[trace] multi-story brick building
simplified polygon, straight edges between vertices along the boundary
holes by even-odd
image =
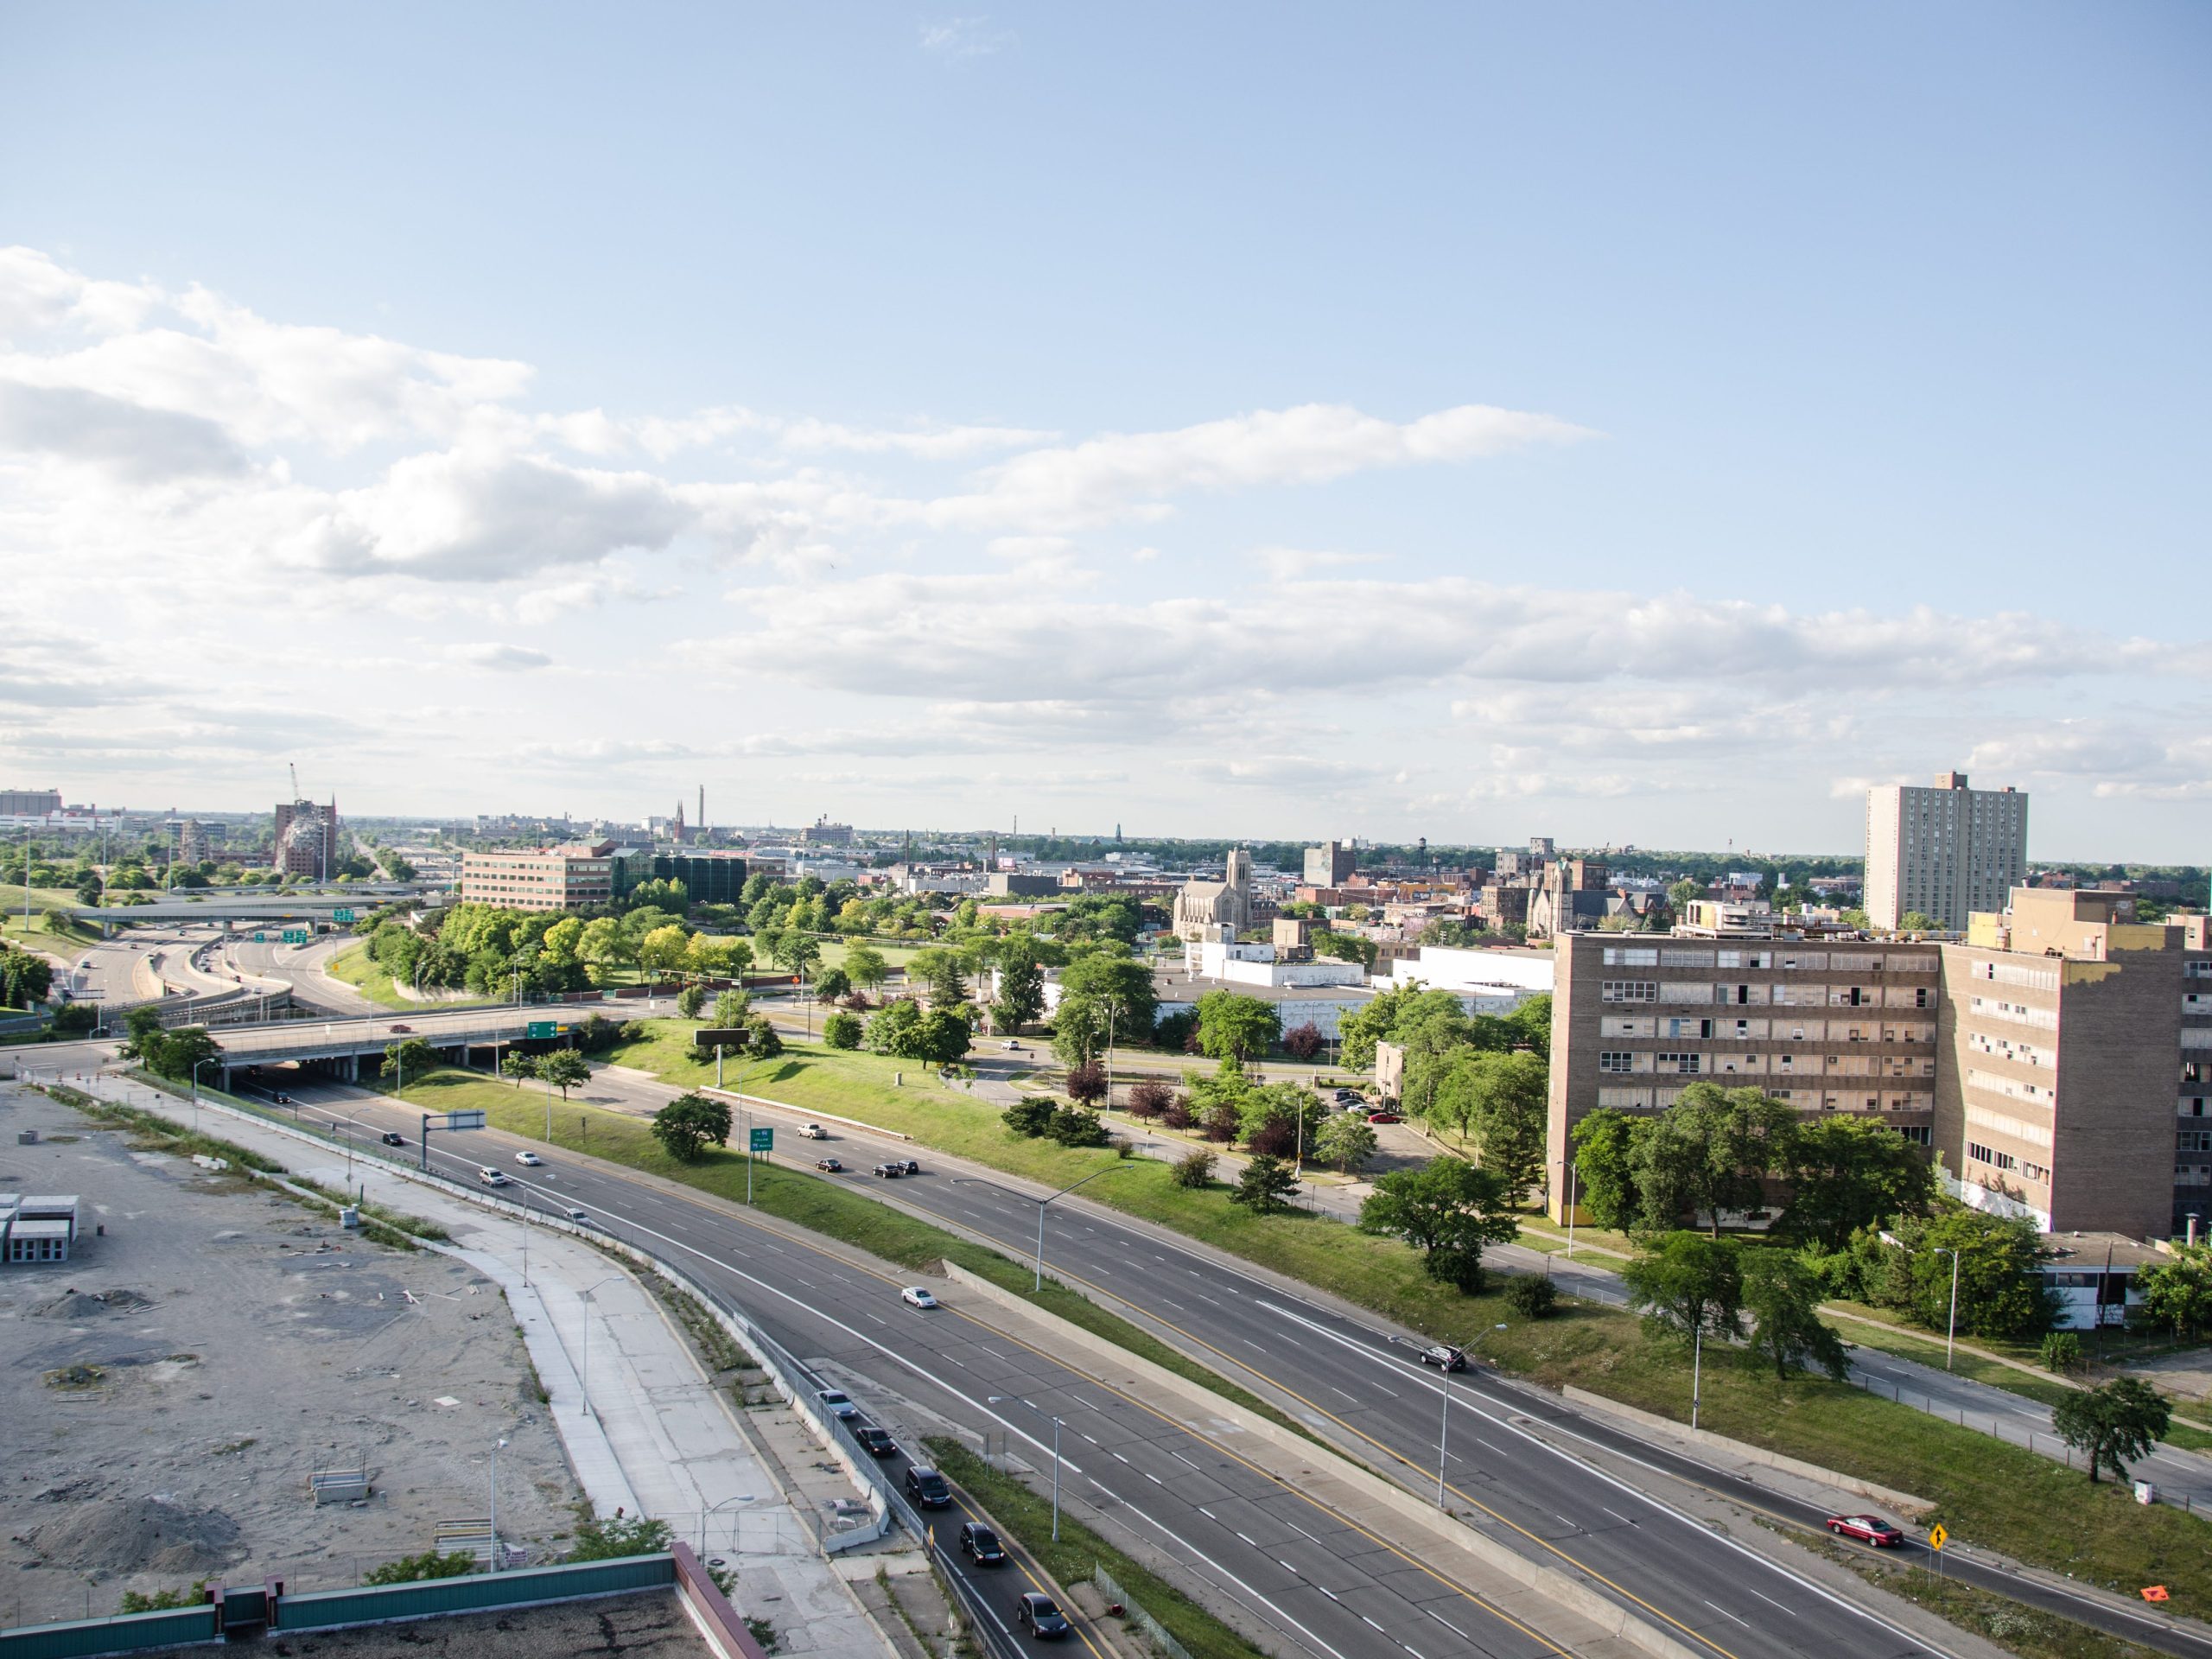
[[[461,893],[462,901],[519,910],[570,910],[611,901],[613,878],[612,848],[606,843],[563,845],[531,849],[470,851],[463,854]]]
[[[325,805],[305,800],[277,804],[274,810],[274,846],[271,863],[280,874],[319,880],[327,880],[337,861],[337,817],[334,800]]]
[[[1965,772],[1937,773],[1934,787],[1882,785],[1868,790],[1864,906],[1875,926],[1895,931],[1909,913],[1919,912],[1948,931],[1963,931],[1972,912],[2001,911],[2010,890],[2025,880],[2027,796],[2012,789],[1973,791]]]
[[[1845,1111],[1874,1116],[1923,1146],[1934,1141],[1940,962],[1936,946],[1897,940],[1717,939],[1679,933],[1656,938],[1581,933],[1556,939],[1548,1158],[1555,1177],[1571,1155],[1573,1127],[1599,1107],[1647,1112],[1664,1109],[1693,1081],[1758,1087],[1807,1113]],[[1552,1210],[1562,1214],[1563,1192],[1554,1191]]]

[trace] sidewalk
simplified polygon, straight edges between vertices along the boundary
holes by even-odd
[[[375,1160],[353,1159],[350,1180],[368,1199],[439,1224],[452,1236],[447,1249],[501,1285],[550,1402],[549,1408],[577,1478],[601,1517],[643,1515],[669,1522],[676,1535],[727,1561],[735,1573],[733,1603],[774,1623],[781,1655],[890,1656],[893,1649],[814,1541],[813,1516],[831,1497],[855,1495],[841,1480],[835,1494],[786,1472],[809,1470],[820,1453],[785,1412],[755,1411],[741,1421],[725,1393],[713,1385],[658,1299],[615,1260],[565,1234],[530,1226],[402,1176]],[[204,1100],[199,1109],[202,1128],[334,1190],[349,1185],[343,1150]],[[185,1124],[192,1122],[191,1104],[124,1079],[105,1076],[63,1081]],[[766,1444],[756,1446],[747,1429],[760,1430]]]

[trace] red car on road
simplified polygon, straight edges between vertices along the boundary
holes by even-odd
[[[1830,1516],[1826,1523],[1832,1533],[1866,1542],[1876,1548],[1898,1547],[1905,1541],[1900,1528],[1878,1516],[1861,1514]]]
[[[1400,1114],[1388,1111],[1376,1111],[1369,1113],[1366,1117],[1367,1122],[1372,1125],[1380,1124],[1396,1124],[1404,1121]]]

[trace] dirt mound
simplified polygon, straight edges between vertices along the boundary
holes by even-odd
[[[98,1292],[80,1292],[73,1288],[42,1303],[35,1305],[30,1311],[35,1316],[72,1322],[109,1313],[130,1313],[153,1306],[152,1300],[128,1288],[116,1288]]]
[[[102,1500],[73,1504],[64,1516],[22,1535],[45,1560],[79,1570],[105,1569],[118,1573],[180,1574],[210,1573],[244,1559],[246,1554],[237,1522],[219,1510],[190,1510],[161,1497]]]

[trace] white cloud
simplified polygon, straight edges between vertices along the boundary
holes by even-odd
[[[1250,556],[1274,582],[1286,582],[1306,579],[1319,570],[1381,563],[1382,556],[1377,554],[1308,550],[1284,547],[1266,547],[1255,550]]]
[[[543,651],[502,642],[480,642],[449,646],[446,654],[450,661],[499,672],[524,672],[550,666],[554,658]]]
[[[924,50],[949,60],[960,60],[994,54],[1013,41],[1012,32],[990,29],[988,16],[963,16],[922,24],[918,35]]]

